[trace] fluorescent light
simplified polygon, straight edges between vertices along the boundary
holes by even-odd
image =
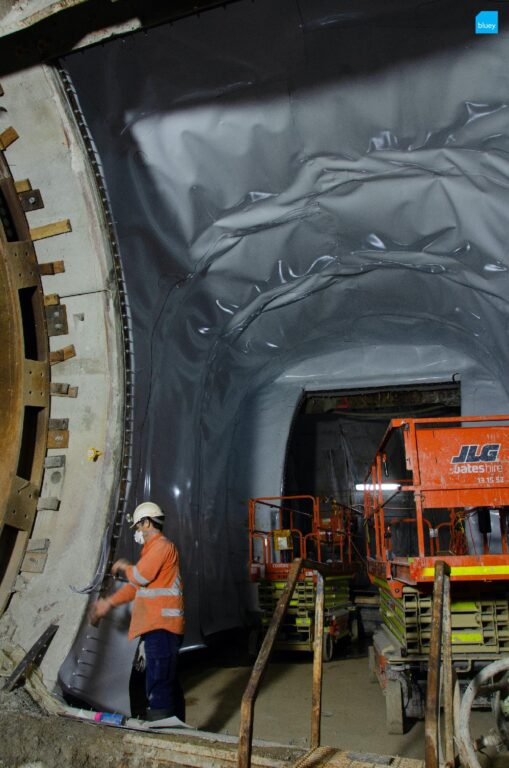
[[[382,491],[395,491],[401,488],[401,484],[391,483],[382,483],[381,486],[378,483],[377,485],[360,483],[355,485],[356,491],[361,491],[370,490],[368,491],[379,490],[380,486]]]

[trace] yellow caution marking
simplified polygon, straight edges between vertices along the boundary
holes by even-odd
[[[486,576],[505,575],[509,576],[509,566],[451,566],[451,576]],[[431,567],[422,569],[422,576],[428,578],[434,578],[435,569]]]

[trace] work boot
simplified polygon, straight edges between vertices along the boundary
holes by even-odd
[[[147,708],[146,715],[146,721],[156,721],[164,719],[170,717],[172,717],[174,713],[169,709],[153,709]]]

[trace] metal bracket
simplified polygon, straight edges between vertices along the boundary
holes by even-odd
[[[4,683],[3,688],[3,692],[10,692],[14,687],[20,678],[25,672],[30,664],[37,661],[38,657],[41,656],[57,631],[59,625],[51,624],[45,631],[27,653]]]

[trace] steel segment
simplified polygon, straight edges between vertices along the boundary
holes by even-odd
[[[28,224],[4,154],[0,152],[0,189],[4,218],[0,222],[0,343],[3,353],[0,357],[0,451],[3,459],[0,465],[0,537],[2,542],[3,560],[0,573],[0,614],[7,604],[13,583],[19,570],[34,521],[43,472],[49,420],[49,349],[44,308],[44,297],[35,252],[30,237]]]

